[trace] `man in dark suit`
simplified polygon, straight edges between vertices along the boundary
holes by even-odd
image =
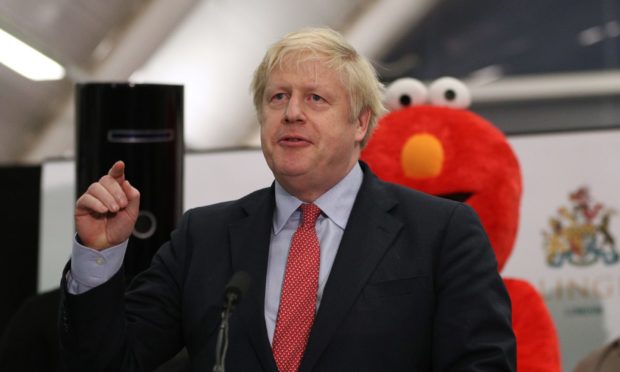
[[[120,259],[138,213],[139,193],[124,177],[124,163],[118,162],[77,201],[75,214],[77,235],[71,263],[63,276],[63,297],[60,323],[62,347],[69,366],[75,370],[150,371],[186,345],[193,371],[211,370],[215,360],[216,337],[225,285],[236,271],[246,271],[252,279],[251,287],[231,317],[226,368],[231,371],[515,371],[515,347],[508,296],[498,274],[494,255],[476,215],[466,206],[379,181],[358,158],[382,110],[379,83],[371,66],[336,32],[326,29],[305,29],[287,36],[272,46],[255,73],[252,88],[260,126],[263,154],[276,179],[273,185],[235,201],[189,210],[169,241],[156,254],[150,268],[136,278],[124,295]]]

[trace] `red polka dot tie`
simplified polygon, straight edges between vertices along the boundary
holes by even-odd
[[[316,307],[320,261],[320,251],[318,238],[316,234],[315,223],[321,211],[315,204],[303,204],[301,208],[302,220],[292,239],[286,266],[272,347],[277,366],[280,372],[296,372],[299,367],[309,336],[314,319]]]

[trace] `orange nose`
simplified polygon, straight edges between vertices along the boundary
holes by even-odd
[[[439,175],[442,169],[444,158],[444,151],[441,142],[433,135],[426,133],[412,135],[404,145],[401,152],[401,164],[403,171],[407,177],[418,179],[429,178]]]

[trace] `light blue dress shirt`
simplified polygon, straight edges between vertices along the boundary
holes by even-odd
[[[363,174],[360,165],[356,164],[348,174],[337,184],[313,202],[323,211],[316,222],[316,230],[320,245],[320,260],[319,281],[317,297],[317,310],[320,303],[323,291],[336,255],[356,197],[362,182]],[[303,202],[287,192],[276,182],[275,189],[276,208],[274,213],[266,280],[265,306],[264,313],[269,339],[272,343],[280,298],[281,291],[285,268],[292,237],[300,222],[301,214],[299,207]]]
[[[76,236],[74,239],[71,257],[71,267],[66,276],[67,282],[68,292],[72,294],[79,294],[84,293],[93,288],[108,281],[121,268],[128,241],[123,242],[119,245],[108,248],[102,251],[98,251],[87,247],[79,243]]]
[[[320,303],[323,291],[350,215],[354,202],[363,180],[363,172],[357,163],[348,174],[337,184],[313,202],[323,211],[316,222],[316,229],[320,244],[320,260],[319,283],[317,297],[317,310]],[[275,188],[275,197],[276,201],[270,245],[266,281],[265,306],[265,320],[270,342],[272,343],[287,257],[292,237],[300,222],[301,213],[298,208],[303,202],[290,194],[276,181]],[[74,238],[70,271],[67,275],[68,291],[73,294],[81,294],[107,281],[120,269],[127,246],[127,241],[102,251],[97,251],[82,245]]]

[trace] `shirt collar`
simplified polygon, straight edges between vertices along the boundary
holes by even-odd
[[[329,218],[338,226],[343,229],[345,228],[356,197],[362,183],[363,175],[360,165],[357,163],[346,176],[334,186],[316,200],[314,204],[318,206],[325,215]],[[273,230],[276,235],[280,232],[286,223],[303,202],[294,196],[290,194],[276,181],[275,184],[275,190],[276,208],[273,220]]]

